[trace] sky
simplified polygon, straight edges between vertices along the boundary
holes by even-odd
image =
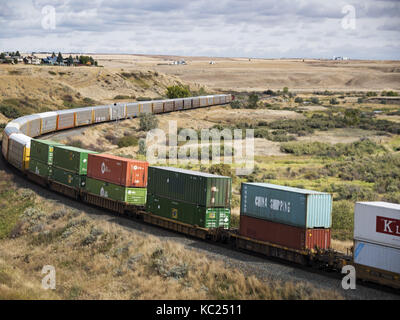
[[[400,1],[380,0],[329,1],[325,0],[191,0],[142,0],[92,0],[88,1],[76,0],[0,0],[0,51],[11,51],[18,50],[22,52],[40,51],[86,53],[116,53],[230,57],[275,58],[331,58],[335,56],[344,56],[353,59],[400,59]]]

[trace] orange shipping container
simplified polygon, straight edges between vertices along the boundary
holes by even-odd
[[[147,187],[148,162],[129,159],[112,155],[104,154],[89,154],[88,158],[87,173],[88,177],[112,183],[128,187]]]
[[[313,249],[317,247],[321,249],[326,249],[330,248],[331,242],[331,230],[322,228],[310,228],[306,229],[278,223],[256,218],[240,215],[240,235],[257,240],[263,241],[294,249],[301,250]]]

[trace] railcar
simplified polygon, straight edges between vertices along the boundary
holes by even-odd
[[[227,243],[237,249],[295,262],[301,264],[340,270],[343,265],[354,264],[353,256],[340,253],[330,249],[309,248],[305,246],[300,249],[286,247],[280,244],[259,240],[252,237],[241,235],[238,230],[223,227],[213,228],[207,228],[199,226],[194,223],[187,223],[188,220],[180,221],[171,217],[153,214],[142,205],[137,205],[123,201],[106,198],[95,188],[90,192],[85,188],[86,182],[80,175],[76,176],[76,183],[61,183],[61,177],[56,182],[54,175],[67,175],[66,181],[72,181],[66,172],[47,173],[42,167],[37,170],[29,170],[31,137],[54,131],[107,121],[137,117],[142,113],[160,113],[229,103],[235,98],[230,94],[167,100],[168,104],[166,109],[165,102],[155,101],[136,102],[125,104],[109,105],[42,113],[34,116],[25,116],[12,121],[5,128],[2,139],[2,153],[5,159],[24,174],[30,180],[54,191],[77,200],[109,210],[117,213],[135,217],[141,219],[145,222],[198,238]],[[379,269],[367,268],[356,264],[358,278],[398,288],[400,275],[396,273],[389,274],[380,272]]]

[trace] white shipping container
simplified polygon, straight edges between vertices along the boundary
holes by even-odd
[[[7,158],[8,149],[8,145],[9,137],[12,135],[10,134],[19,133],[19,129],[16,126],[12,125],[11,126],[7,125],[3,132],[2,143],[2,153],[6,160]]]
[[[214,96],[207,96],[207,101],[208,105],[213,105],[214,103]]]
[[[200,99],[199,97],[195,97],[193,98],[192,99],[192,108],[195,108],[200,107]]]
[[[57,125],[57,130],[60,130],[74,127],[74,121],[75,115],[74,117],[75,111],[73,110],[60,110],[62,111],[57,111],[58,116]]]
[[[208,106],[208,97],[204,96],[203,96],[199,98],[200,102],[199,106],[202,107]]]
[[[28,130],[27,135],[31,137],[35,137],[40,135],[41,123],[41,119],[39,115],[36,114],[28,116],[27,120],[28,122]]]
[[[20,132],[26,135],[28,134],[28,116],[24,116],[13,120],[12,123],[17,124],[19,127]]]
[[[152,113],[153,111],[152,112],[152,107],[153,103],[151,102],[144,102],[140,103],[141,108],[139,109],[141,109],[141,113]]]
[[[8,154],[8,161],[17,168],[22,170],[27,169],[29,159],[30,149],[31,138],[23,134],[17,134],[12,134],[9,139]]]
[[[157,100],[153,102],[153,113],[161,113],[163,112],[164,102],[163,100]]]
[[[126,118],[125,105],[126,104],[118,104],[116,105],[112,105],[111,108],[111,120],[117,120],[124,119]]]
[[[184,98],[183,101],[184,105],[184,109],[190,109],[192,106],[192,98]]]
[[[183,108],[183,99],[176,99],[172,100],[174,101],[174,110],[182,110]]]
[[[174,101],[172,100],[165,100],[164,103],[164,112],[169,112],[174,110]]]
[[[398,248],[400,248],[400,205],[386,202],[357,202],[355,206],[354,221],[354,239]]]
[[[92,123],[93,108],[91,107],[85,107],[87,108],[83,108],[75,109],[76,114],[76,118],[75,125],[78,126],[87,125]]]
[[[57,112],[47,112],[43,113],[40,113],[39,115],[41,119],[41,134],[56,131],[57,127]]]
[[[355,240],[354,251],[354,263],[369,267],[375,268],[400,274],[400,249],[370,243],[366,242],[360,241]]]
[[[136,117],[139,115],[139,103],[128,103],[127,106],[126,111],[127,115],[126,113],[127,118],[131,118]]]
[[[94,121],[95,123],[109,121],[110,119],[110,106],[96,106],[98,107],[93,107],[94,113]]]

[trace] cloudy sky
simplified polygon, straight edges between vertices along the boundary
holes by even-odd
[[[13,50],[17,49],[24,52],[43,51],[110,53],[170,54],[200,56],[251,57],[278,58],[298,57],[329,58],[333,56],[346,56],[357,59],[400,59],[400,0],[352,0],[348,1],[306,0],[120,0],[113,1],[93,0],[88,1],[76,0],[20,0],[16,1],[0,0],[0,51]]]

